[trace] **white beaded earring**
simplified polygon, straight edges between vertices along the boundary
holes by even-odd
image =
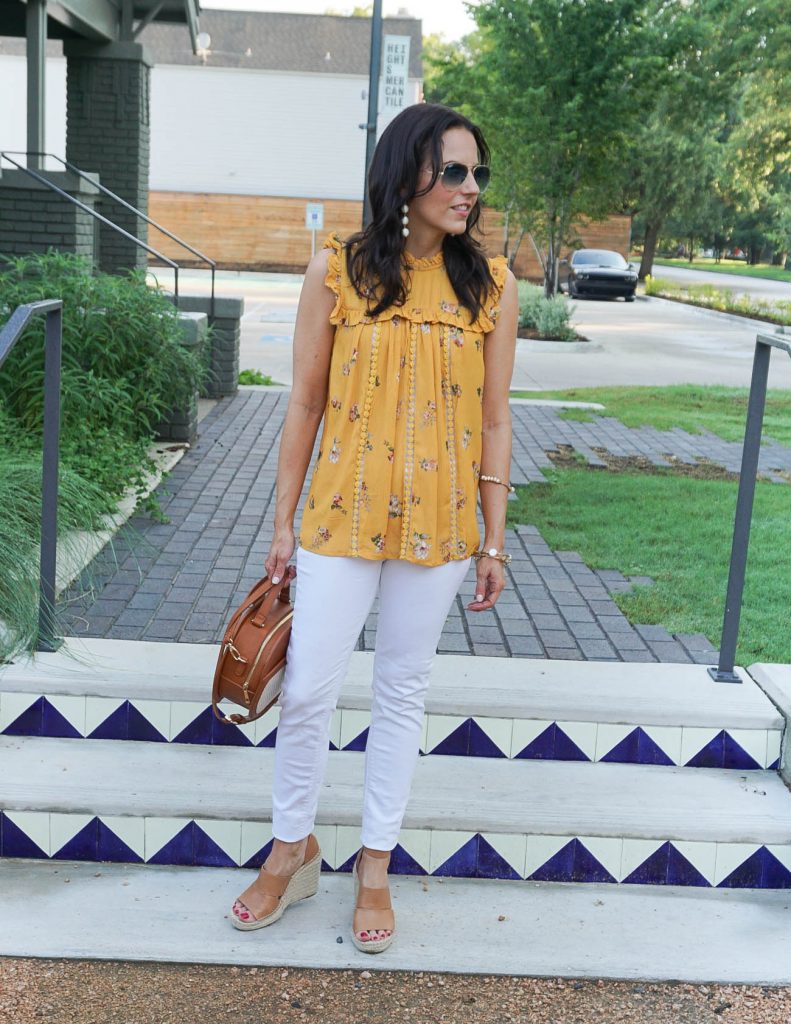
[[[409,234],[409,230],[408,226],[409,220],[407,216],[409,208],[405,202],[400,209],[403,214],[401,221],[403,226],[402,229],[402,235],[406,238]]]

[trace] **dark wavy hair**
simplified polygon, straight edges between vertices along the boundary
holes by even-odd
[[[481,163],[489,163],[489,150],[481,130],[462,114],[442,104],[422,103],[407,107],[385,128],[376,146],[369,171],[367,184],[372,216],[368,227],[347,239],[346,258],[350,279],[358,294],[369,299],[369,314],[377,315],[394,305],[402,307],[407,297],[409,267],[404,256],[405,239],[402,233],[401,206],[414,196],[428,193],[436,182],[442,167],[442,136],[447,130],[458,127],[466,128],[475,138]],[[476,202],[467,220],[465,231],[460,235],[446,234],[443,241],[443,255],[448,276],[460,303],[468,309],[473,320],[477,317],[487,293],[494,283],[483,247],[470,233],[480,218],[480,202]],[[418,193],[417,187],[421,166],[428,157],[431,163],[432,176],[429,185]],[[370,308],[371,299],[377,304]]]

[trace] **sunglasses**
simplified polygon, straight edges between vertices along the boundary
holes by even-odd
[[[464,183],[471,172],[480,192],[484,192],[489,184],[491,175],[490,166],[483,164],[478,164],[471,167],[456,161],[444,165],[439,176],[442,183],[447,189],[454,190],[460,188]]]

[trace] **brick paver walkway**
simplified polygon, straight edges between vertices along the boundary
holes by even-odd
[[[219,642],[228,617],[262,573],[272,534],[270,505],[274,497],[279,436],[289,394],[245,390],[219,403],[201,422],[199,439],[160,486],[161,506],[171,521],[163,525],[145,517],[133,517],[114,540],[117,563],[106,548],[62,599],[66,631],[75,635],[185,642]],[[628,580],[618,572],[590,570],[576,552],[552,552],[535,527],[525,524],[507,532],[506,547],[513,555],[507,588],[492,611],[472,614],[463,607],[472,599],[475,578],[473,565],[447,621],[437,650],[447,653],[575,659],[715,663],[717,654],[703,635],[671,635],[660,626],[632,626],[615,605],[612,594],[646,578]],[[514,461],[512,481],[544,480],[539,467],[550,464],[545,452],[566,443],[593,461],[598,446],[617,454],[641,454],[658,461],[667,452],[691,462],[697,455],[738,469],[739,445],[726,443],[713,435],[692,436],[681,431],[631,430],[609,417],[586,423],[560,419],[555,409],[514,404]],[[762,469],[791,467],[791,451],[770,444],[762,453]],[[357,647],[373,650],[377,612],[375,603]],[[81,594],[91,577],[95,589]]]

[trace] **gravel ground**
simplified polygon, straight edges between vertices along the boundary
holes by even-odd
[[[609,1024],[791,1024],[791,987],[671,984],[392,971],[250,968],[173,964],[5,958],[0,960],[0,1022],[12,1024],[46,1021],[68,1024],[190,1024],[231,1020],[240,1024],[316,1021],[322,1024],[387,1024],[403,1021],[415,1024],[584,1024],[600,1021]]]

